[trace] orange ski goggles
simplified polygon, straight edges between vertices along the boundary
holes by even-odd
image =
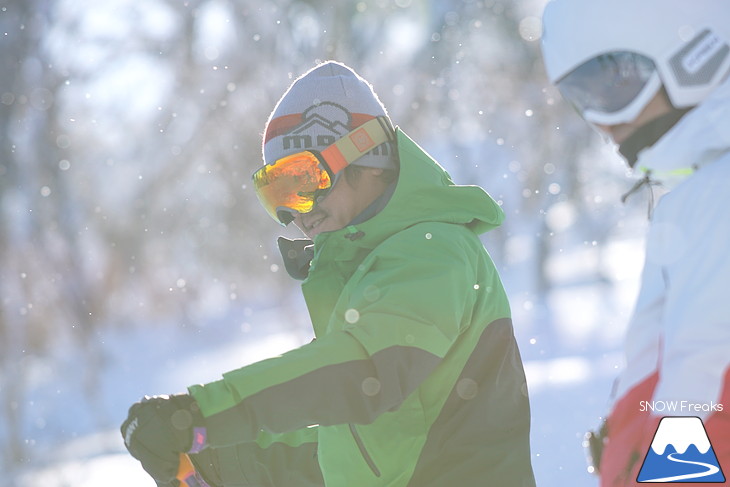
[[[348,165],[383,143],[394,139],[393,129],[387,117],[377,117],[361,125],[321,151],[307,150],[286,156],[262,167],[253,174],[253,185],[259,201],[272,218],[283,225],[290,223],[296,215],[311,212],[318,200],[326,195],[332,187],[337,174]]]

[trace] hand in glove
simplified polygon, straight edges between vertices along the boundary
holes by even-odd
[[[175,478],[178,470],[180,453],[198,452],[204,447],[205,439],[202,416],[194,399],[186,394],[168,395],[147,397],[130,407],[127,420],[121,425],[121,432],[126,446],[132,456],[141,462],[142,466],[159,485],[177,486]]]

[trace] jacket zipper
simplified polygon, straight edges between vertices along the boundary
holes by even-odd
[[[368,452],[359,434],[355,428],[354,424],[349,424],[349,428],[357,446],[361,454],[369,467],[376,477],[380,477],[381,473],[377,466],[375,465],[374,461]]]

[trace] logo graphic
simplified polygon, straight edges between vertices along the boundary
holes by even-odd
[[[307,149],[317,147],[326,147],[350,131],[349,127],[352,122],[350,112],[340,105],[329,102],[325,102],[308,108],[302,113],[300,122],[296,127],[283,137],[282,141],[284,150],[294,149]]]
[[[271,121],[266,136],[266,142],[275,137],[281,136],[282,150],[287,151],[294,149],[315,149],[322,150],[350,132],[353,126],[358,126],[373,118],[370,114],[351,113],[341,105],[331,102],[322,102],[311,106],[299,114],[295,114],[279,117]],[[369,153],[376,156],[388,156],[388,144],[383,144],[372,149],[373,141],[365,131],[353,133],[350,139],[361,153],[371,149]]]
[[[701,419],[697,417],[665,417],[661,420],[637,478],[637,482],[668,483],[720,483],[726,481]]]

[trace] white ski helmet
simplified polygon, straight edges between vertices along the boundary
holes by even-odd
[[[631,63],[635,87],[621,96],[632,97],[624,107],[601,106],[601,99],[593,113],[581,106],[577,107],[587,120],[597,123],[611,124],[629,122],[635,118],[663,85],[672,103],[678,109],[697,105],[726,77],[730,69],[730,0],[550,0],[544,9],[542,44],[543,56],[549,80],[560,88],[560,83],[570,74],[600,56],[610,54],[632,54],[635,58],[616,69],[624,69]],[[586,88],[601,90],[600,86],[586,82]],[[635,59],[645,60],[644,65],[636,65]]]

